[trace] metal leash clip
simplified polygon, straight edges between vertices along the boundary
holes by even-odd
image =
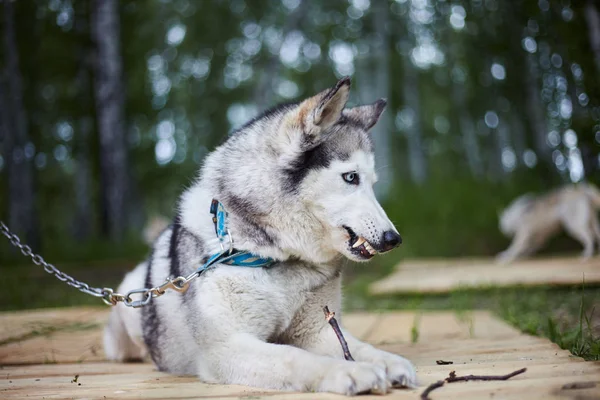
[[[115,293],[112,289],[108,288],[103,289],[104,294],[102,298],[105,304],[113,306],[120,302],[121,302],[126,306],[134,308],[140,308],[150,303],[155,298],[164,295],[167,290],[173,290],[182,293],[188,290],[191,279],[196,278],[196,274],[193,274],[188,277],[181,276],[174,278],[169,277],[164,283],[159,286],[148,289],[148,288],[135,289],[130,291],[125,295],[119,293]],[[141,299],[134,300],[131,295],[141,294]]]
[[[170,289],[182,293],[186,292],[189,287],[189,281],[186,277],[180,276],[179,277],[173,278],[170,277],[166,279],[165,283],[157,287],[151,289],[153,297],[157,297],[165,293],[166,290]]]

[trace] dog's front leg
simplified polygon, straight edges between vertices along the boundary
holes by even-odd
[[[235,334],[225,340],[214,343],[204,351],[198,366],[198,375],[203,381],[226,384],[238,384],[279,390],[329,392],[350,395],[367,392],[386,393],[389,387],[385,371],[381,366],[368,363],[352,362],[316,355],[295,347],[268,343],[260,340],[249,334]]]
[[[410,361],[398,355],[378,349],[373,346],[354,337],[348,332],[342,329],[343,334],[348,344],[349,349],[354,359],[359,362],[365,362],[373,364],[385,370],[388,381],[394,386],[403,386],[416,387],[417,383],[415,368]],[[305,342],[303,348],[313,353],[338,358],[343,358],[343,352],[338,339],[334,331],[328,324],[324,324],[320,330],[313,336],[311,341]]]

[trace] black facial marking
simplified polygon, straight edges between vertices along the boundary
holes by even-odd
[[[342,115],[338,122],[329,129],[321,134],[320,143],[310,146],[301,146],[308,150],[302,152],[289,166],[283,170],[283,180],[282,184],[283,188],[289,192],[296,192],[301,183],[310,171],[321,168],[328,168],[332,160],[347,160],[354,151],[361,150],[372,152],[372,143],[369,136],[361,125],[355,121]]]
[[[291,164],[289,168],[284,170],[286,181],[284,187],[293,192],[300,184],[309,172],[312,170],[320,168],[327,168],[329,165],[331,160],[323,144],[321,144],[303,153],[295,160]]]
[[[333,148],[333,146],[328,146],[328,142],[324,142],[311,149],[304,152],[291,164],[289,168],[284,170],[284,178],[283,187],[290,192],[296,191],[309,172],[321,168],[328,168],[332,160],[347,160],[351,155],[343,150]]]

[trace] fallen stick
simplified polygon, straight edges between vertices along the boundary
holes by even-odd
[[[427,387],[421,395],[421,400],[431,400],[429,394],[434,390],[439,388],[443,386],[447,383],[451,383],[455,382],[476,380],[487,381],[504,381],[509,379],[515,376],[523,373],[528,369],[523,368],[513,372],[506,375],[496,376],[482,376],[474,375],[460,376],[456,376],[455,371],[451,371],[448,378],[434,383]]]
[[[349,361],[354,361],[342,332],[336,319],[335,318],[335,312],[330,312],[327,305],[323,309],[327,322],[331,325],[334,331],[337,336],[342,348],[344,355],[345,359]]]

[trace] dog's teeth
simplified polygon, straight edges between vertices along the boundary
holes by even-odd
[[[356,248],[363,244],[364,243],[366,243],[366,240],[364,238],[360,237],[361,238],[358,238],[356,242],[352,245],[352,248]]]
[[[376,250],[371,246],[369,242],[365,242],[365,247],[370,254],[372,255],[376,254]]]

